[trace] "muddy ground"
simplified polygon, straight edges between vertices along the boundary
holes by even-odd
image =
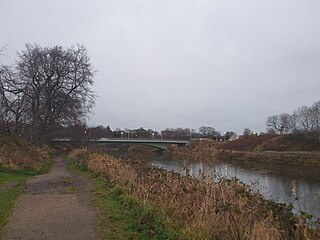
[[[90,205],[90,198],[92,187],[89,181],[74,174],[68,171],[66,161],[61,158],[55,158],[53,167],[48,174],[37,176],[28,181],[26,193],[18,198],[12,215],[9,219],[8,224],[5,226],[1,235],[3,239],[31,239],[35,240],[42,239],[52,239],[59,240],[66,239],[71,240],[75,239],[79,240],[84,239],[88,240],[97,238],[95,231],[96,221],[96,212]]]

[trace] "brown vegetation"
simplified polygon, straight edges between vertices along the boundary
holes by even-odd
[[[276,135],[268,134],[258,136],[256,135],[244,136],[235,141],[231,141],[224,144],[220,145],[219,149],[224,150],[254,151],[266,151],[270,150],[277,151],[320,151],[320,145],[318,139],[316,135],[309,135],[307,141],[305,141],[305,134],[285,134],[281,135],[275,134]]]
[[[216,159],[221,160],[243,160],[281,163],[298,164],[317,166],[320,166],[320,145],[317,141],[317,136],[309,136],[309,141],[305,143],[304,135],[300,134],[275,135],[267,134],[258,136],[256,135],[243,136],[237,140],[228,142],[217,142],[213,140],[207,140],[198,142],[194,141],[186,148],[171,147],[165,152],[169,158],[174,158],[183,160],[188,162],[207,161],[211,161]]]
[[[238,160],[251,161],[260,162],[279,163],[296,164],[303,165],[307,165],[320,167],[320,153],[306,153],[284,152],[256,152],[234,151],[222,151],[217,154],[217,158],[221,160]]]
[[[124,161],[110,156],[90,153],[85,149],[76,149],[69,154],[69,158],[75,161],[79,166],[84,166],[94,173],[107,177],[135,199],[155,207],[159,211],[166,214],[164,221],[165,226],[180,233],[181,239],[320,239],[320,228],[310,229],[306,223],[306,218],[302,216],[298,217],[292,214],[289,207],[265,200],[259,193],[252,193],[248,187],[240,183],[235,179],[229,180],[222,178],[218,180],[203,176],[200,180],[166,171],[135,162]]]
[[[42,149],[19,138],[16,138],[9,134],[0,134],[0,169],[13,170],[31,170],[42,171],[41,167],[42,169],[46,165],[45,163],[49,158],[47,149],[45,148]]]
[[[218,146],[220,143],[210,139],[204,139],[206,140],[192,141],[186,148],[182,148],[174,145],[170,146],[165,152],[166,155],[170,158],[175,158],[190,162],[190,163],[199,161],[199,160],[203,161],[207,161],[216,157],[218,152]]]
[[[218,154],[215,156],[219,159],[230,160],[228,159],[239,160],[260,161],[269,162],[310,165],[320,167],[320,146],[316,135],[310,135],[306,143],[304,134],[296,134],[274,135],[267,134],[259,136],[255,135],[245,136],[235,141],[225,143],[218,146]]]

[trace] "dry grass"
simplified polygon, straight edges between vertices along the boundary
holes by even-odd
[[[12,136],[7,134],[8,135],[0,135],[0,168],[11,170],[35,170],[39,169],[43,167],[45,161],[49,158],[47,150],[42,151],[41,149],[21,139]]]
[[[167,216],[165,222],[166,226],[180,232],[183,239],[271,239],[320,239],[320,229],[309,229],[304,220],[293,215],[288,207],[264,200],[259,193],[252,193],[248,186],[243,185],[235,179],[229,180],[222,178],[217,180],[204,176],[200,180],[151,167],[141,163],[123,161],[110,156],[89,153],[86,149],[76,149],[69,154],[69,158],[75,161],[82,166],[86,166],[90,171],[108,178],[137,200],[154,206],[160,211],[166,212]]]
[[[297,134],[286,134],[280,135],[276,134],[274,135],[269,134],[257,136],[255,135],[247,136],[243,136],[236,141],[228,142],[219,146],[220,150],[227,150],[250,151],[258,151],[256,152],[269,150],[280,151],[320,151],[320,145],[317,134],[310,133],[306,139],[304,134],[300,134],[296,133]]]
[[[217,156],[218,152],[218,146],[222,144],[216,142],[216,141],[211,140],[207,140],[205,141],[191,142],[191,144],[184,148],[179,147],[174,145],[170,146],[165,152],[165,153],[168,157],[169,158],[181,159],[182,160],[190,163],[194,162],[198,162],[200,159],[205,162],[213,159]]]
[[[279,163],[289,164],[306,165],[311,166],[320,167],[320,153],[312,153],[308,154],[289,152],[256,152],[234,151],[222,151],[217,154],[217,159],[224,160],[231,160],[260,162]]]
[[[199,142],[193,142],[185,148],[180,148],[176,146],[171,146],[165,153],[168,158],[179,159],[191,164],[191,163],[200,161],[209,163],[215,160],[244,160],[277,163],[300,164],[320,167],[320,153],[317,151],[308,152],[298,151],[284,151],[286,149],[297,149],[298,143],[302,142],[301,137],[297,139],[294,138],[295,135],[263,135],[261,136],[247,136],[235,141],[223,143],[216,142],[212,140]],[[282,151],[270,151],[270,149],[280,150],[281,148]],[[305,146],[311,147],[311,143]]]

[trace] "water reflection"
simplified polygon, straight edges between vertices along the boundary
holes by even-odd
[[[282,164],[270,164],[255,162],[227,162],[221,161],[210,163],[199,162],[190,164],[186,161],[172,160],[167,159],[162,156],[153,160],[152,160],[154,164],[162,168],[179,172],[182,174],[189,174],[196,177],[203,173],[207,175],[212,175],[213,173],[217,176],[221,176],[229,178],[235,177],[247,184],[252,186],[253,190],[258,190],[267,198],[280,202],[293,204],[295,211],[305,211],[317,217],[320,217],[320,169],[312,167],[300,166],[290,166]]]

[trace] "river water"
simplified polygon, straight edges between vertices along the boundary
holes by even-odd
[[[186,171],[196,177],[202,172],[206,174],[213,174],[224,177],[230,178],[235,177],[246,184],[251,185],[253,190],[259,190],[267,199],[271,199],[283,203],[289,203],[293,204],[295,212],[302,211],[309,213],[318,218],[320,217],[320,168],[293,165],[279,164],[273,164],[257,162],[223,161],[215,161],[211,163],[197,162],[191,164],[185,161],[168,159],[163,156],[161,156],[152,160],[153,164],[164,169],[176,171],[186,175]]]

